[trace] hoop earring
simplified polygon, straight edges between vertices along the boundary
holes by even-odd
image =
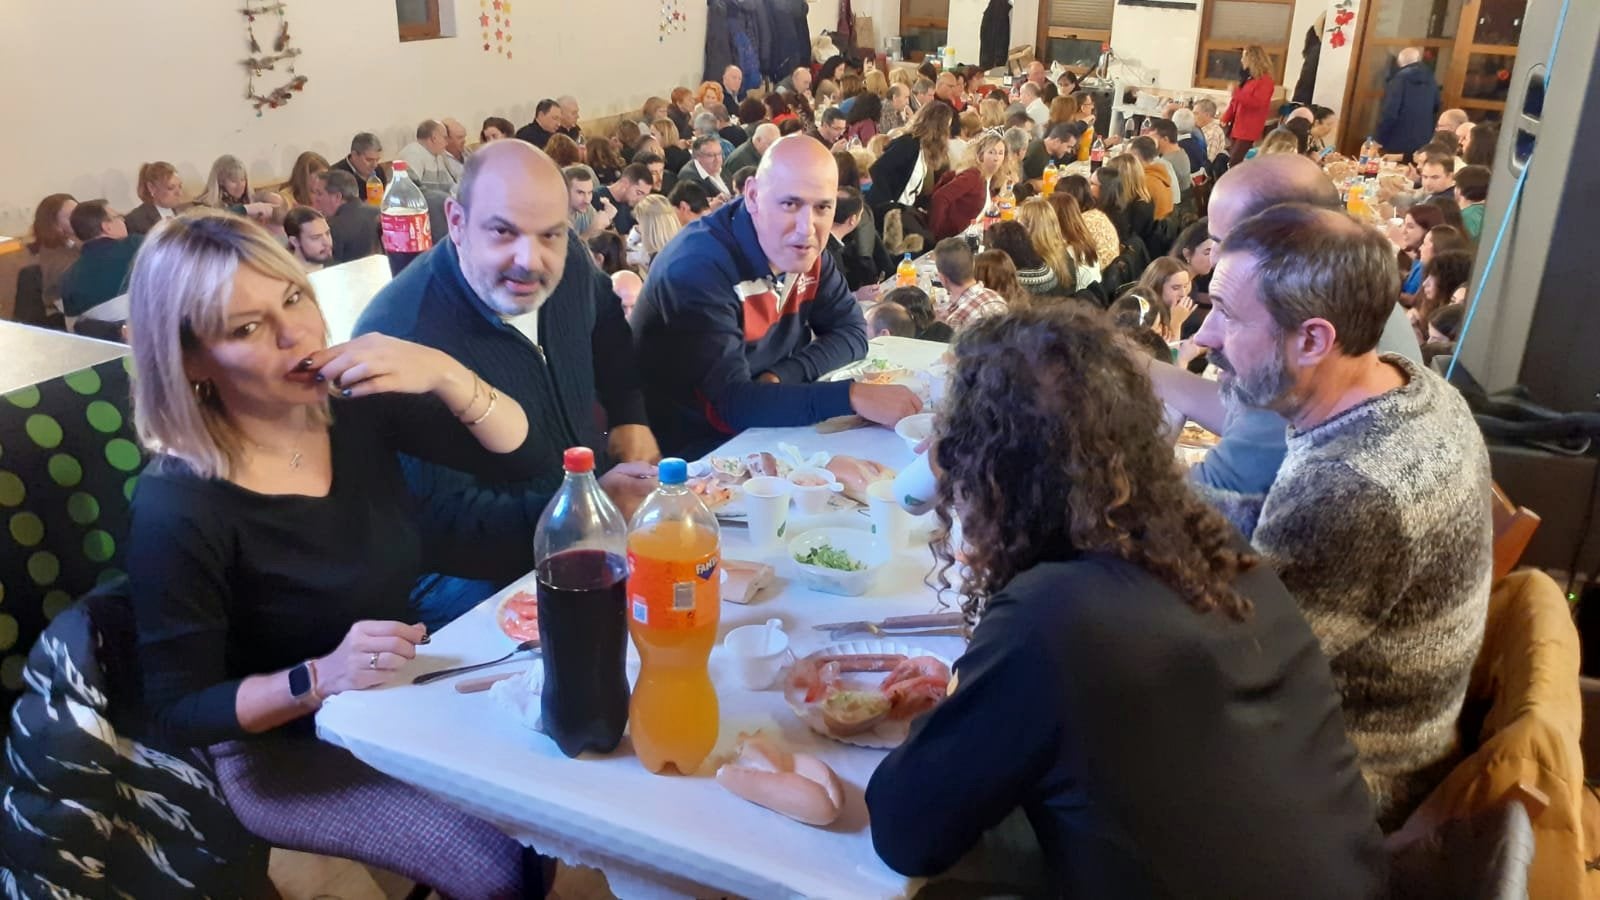
[[[202,405],[206,405],[215,399],[215,386],[210,380],[191,382],[191,388],[196,401]]]

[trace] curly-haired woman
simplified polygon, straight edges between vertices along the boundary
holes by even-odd
[[[951,529],[958,516],[963,536],[963,610],[978,622],[969,649],[956,663],[951,693],[878,768],[866,791],[875,848],[890,866],[907,875],[933,875],[953,864],[989,829],[1018,809],[1026,814],[1053,869],[1054,896],[1365,897],[1374,894],[1380,857],[1373,807],[1344,731],[1338,696],[1315,636],[1277,577],[1187,485],[1158,433],[1162,410],[1140,368],[1095,315],[1057,306],[982,320],[967,329],[955,344],[949,394],[935,428],[942,529],[934,544],[942,584],[957,564]]]

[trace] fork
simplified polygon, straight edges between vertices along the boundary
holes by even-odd
[[[486,662],[444,669],[417,676],[413,679],[413,684],[422,685],[446,678],[498,665],[508,661],[518,654],[530,651],[538,652],[540,648],[540,643],[536,638],[519,644],[512,651],[497,659]]]

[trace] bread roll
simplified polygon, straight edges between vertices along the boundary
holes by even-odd
[[[760,735],[745,739],[736,759],[721,766],[716,773],[716,782],[737,796],[806,824],[824,826],[833,823],[840,815],[844,802],[842,785],[834,772],[822,761],[808,754],[792,754]]]

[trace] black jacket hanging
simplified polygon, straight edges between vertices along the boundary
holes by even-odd
[[[988,70],[1005,64],[1009,52],[1011,9],[1011,0],[990,0],[981,20],[979,63],[980,68]]]

